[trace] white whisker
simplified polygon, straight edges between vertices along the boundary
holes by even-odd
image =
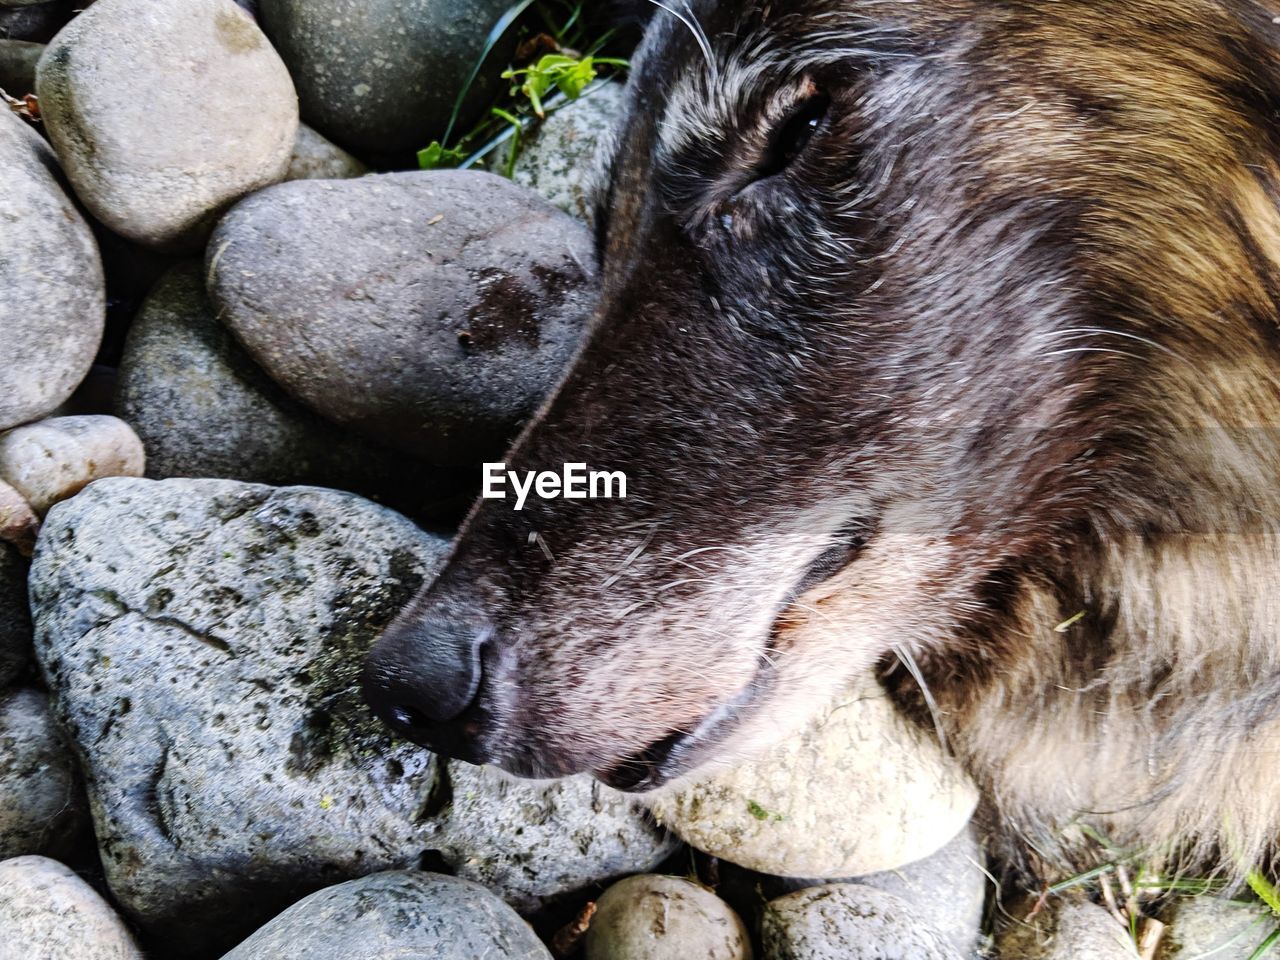
[[[648,0],[653,4],[675,17],[689,29],[703,54],[710,72],[713,79],[718,79],[718,70],[713,50],[708,37],[686,3],[686,8],[690,13],[686,16],[660,0]]]

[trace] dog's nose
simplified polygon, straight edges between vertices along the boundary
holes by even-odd
[[[394,623],[376,643],[366,662],[363,681],[365,698],[378,716],[399,734],[440,754],[474,763],[484,763],[489,760],[484,744],[492,732],[492,720],[480,696],[485,669],[485,653],[492,645],[494,630],[490,624],[464,619],[453,620],[434,617],[419,621],[411,616]]]

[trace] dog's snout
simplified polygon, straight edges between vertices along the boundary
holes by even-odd
[[[492,734],[493,721],[481,701],[482,684],[485,678],[485,653],[493,644],[494,630],[491,625],[470,620],[433,617],[425,620],[407,619],[393,624],[376,644],[367,661],[363,684],[366,698],[373,710],[398,733],[440,754],[475,763],[488,762],[485,744]]]

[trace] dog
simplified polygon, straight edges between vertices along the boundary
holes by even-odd
[[[1094,857],[1090,835],[1165,863],[1236,871],[1269,858],[1280,816],[1280,522],[1280,4],[1243,0],[671,0],[656,11],[631,72],[626,120],[605,160],[595,226],[604,293],[583,349],[507,458],[513,470],[548,471],[576,461],[627,475],[627,499],[481,501],[465,524],[448,565],[377,644],[365,668],[366,697],[398,732],[445,754],[540,778],[587,771],[621,789],[646,791],[786,731],[860,672],[875,671],[905,712],[937,731],[978,783],[1007,855],[1036,872]]]

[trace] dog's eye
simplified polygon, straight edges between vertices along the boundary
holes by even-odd
[[[822,126],[830,109],[830,97],[816,93],[800,103],[774,130],[763,158],[755,170],[757,180],[764,180],[782,173],[800,156]]]

